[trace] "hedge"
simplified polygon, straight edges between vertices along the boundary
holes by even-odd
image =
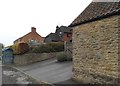
[[[60,62],[67,61],[67,54],[64,52],[60,52],[62,53],[58,53],[56,57],[57,57],[57,61]]]
[[[42,44],[36,47],[32,48],[33,49],[29,51],[32,53],[44,53],[57,52],[64,51],[64,43],[60,42],[58,43],[52,43]]]

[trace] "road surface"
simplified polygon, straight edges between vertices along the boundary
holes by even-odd
[[[56,83],[64,81],[71,79],[72,75],[72,61],[60,62],[56,62],[58,61],[54,58],[52,59],[51,59],[40,62],[25,66],[17,66],[17,68],[27,73],[28,74],[32,77],[38,80],[42,80],[50,83]]]

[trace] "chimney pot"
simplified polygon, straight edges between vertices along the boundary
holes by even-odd
[[[36,28],[34,27],[32,27],[31,30],[31,32],[36,32]]]

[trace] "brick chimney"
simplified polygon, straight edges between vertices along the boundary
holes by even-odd
[[[33,27],[30,29],[32,30],[30,31],[35,33],[36,32],[36,28],[34,27]]]

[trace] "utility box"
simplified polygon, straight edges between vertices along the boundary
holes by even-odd
[[[2,63],[5,64],[13,64],[14,63],[14,59],[13,50],[10,48],[5,48],[3,49],[2,50]]]

